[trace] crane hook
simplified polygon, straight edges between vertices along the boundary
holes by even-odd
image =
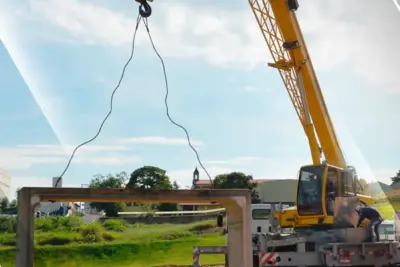
[[[147,18],[151,16],[152,12],[151,6],[149,5],[147,0],[136,0],[136,2],[140,3],[139,9],[139,13],[143,18]],[[151,1],[152,3],[152,0]]]

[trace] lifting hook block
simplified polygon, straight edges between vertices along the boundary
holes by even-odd
[[[151,13],[152,15],[152,11],[151,7],[148,2],[152,2],[154,0],[134,0],[139,3],[140,3],[139,9],[139,13],[141,17],[145,18],[150,17]]]

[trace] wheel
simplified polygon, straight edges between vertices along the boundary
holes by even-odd
[[[259,258],[257,254],[253,254],[253,267],[259,267]]]

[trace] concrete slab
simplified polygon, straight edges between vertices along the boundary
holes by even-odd
[[[27,188],[23,188],[18,191],[18,215],[17,240],[16,267],[34,267],[34,208],[41,202],[52,201],[50,202],[75,201],[100,202],[136,202],[159,203],[167,202],[186,203],[219,203],[226,208],[230,227],[228,243],[228,248],[230,267],[250,267],[252,263],[251,222],[251,194],[250,190],[243,189],[221,190],[155,190],[121,189],[73,188]]]

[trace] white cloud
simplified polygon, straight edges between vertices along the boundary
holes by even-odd
[[[383,85],[388,92],[400,91],[400,85],[397,79],[399,72],[396,62],[400,61],[400,53],[396,53],[400,39],[398,32],[400,25],[400,15],[391,1],[383,2],[375,0],[360,8],[361,1],[334,0],[326,1],[313,0],[301,5],[297,14],[314,62],[319,69],[339,69],[343,67],[364,78],[374,86]],[[216,6],[202,6],[190,7],[188,3],[177,2],[154,3],[152,7],[156,10],[150,20],[153,36],[161,53],[165,56],[199,58],[217,66],[248,68],[270,61],[271,57],[250,8],[235,10],[218,10]],[[30,0],[27,5],[30,16],[57,27],[57,32],[63,32],[77,41],[90,44],[125,45],[130,41],[135,18],[100,6],[77,0],[64,1],[60,0]],[[149,47],[144,29],[139,35],[138,42]]]
[[[160,52],[165,56],[197,58],[201,58],[212,64],[228,67],[233,67],[237,64],[244,64],[240,67],[252,67],[267,60],[267,49],[263,42],[258,27],[255,27],[254,20],[251,10],[231,12],[213,7],[206,8],[202,7],[192,8],[188,4],[168,2],[153,4],[157,11],[149,21],[153,38]],[[89,44],[110,45],[128,45],[131,41],[136,18],[130,14],[129,17],[120,12],[113,11],[99,5],[77,0],[64,1],[60,0],[29,0],[23,7],[11,9],[9,5],[7,12],[15,15],[10,19],[22,21],[26,24],[40,21],[44,24],[43,29],[37,31],[38,37],[43,38],[46,32],[45,40],[59,40],[63,37],[68,42],[72,41]],[[150,48],[146,32],[141,24],[141,30],[138,35],[137,44]],[[131,7],[136,9],[136,4]]]
[[[64,148],[69,154],[75,149],[76,145],[52,145],[48,144],[30,145],[26,145],[22,144],[14,147],[0,147],[0,154],[13,153],[17,153],[27,155],[51,155],[64,156],[67,154],[64,152]],[[124,146],[108,145],[87,145],[80,147],[78,151],[81,153],[92,153],[112,151],[123,151],[132,150],[132,148]]]
[[[105,145],[85,145],[79,148],[76,152],[72,162],[74,164],[112,165],[120,165],[138,162],[141,158],[133,153],[134,149],[131,145],[135,144],[154,145],[188,145],[187,139],[183,138],[170,138],[159,136],[145,136],[137,137],[116,139],[113,143]],[[66,164],[76,145],[60,145],[40,144],[38,145],[19,145],[12,147],[0,147],[0,167],[9,170],[23,170],[28,169],[34,165],[53,164]],[[204,144],[197,140],[191,140],[192,145],[196,147],[200,147]]]
[[[268,161],[268,159],[266,159],[258,157],[247,156],[245,157],[238,157],[226,160],[208,160],[204,161],[204,164],[208,164],[225,165],[235,165],[242,164],[259,162],[264,161]]]
[[[142,144],[161,145],[188,145],[188,140],[185,138],[170,138],[158,136],[145,136],[147,137],[142,137],[122,138],[117,140],[118,143],[131,144]],[[203,143],[199,141],[195,140],[190,140],[191,144],[194,146],[199,146],[203,145]]]
[[[21,145],[13,147],[0,147],[0,166],[7,170],[17,170],[28,169],[34,165],[45,164],[66,164],[72,151],[76,147],[71,145]],[[73,161],[74,164],[120,165],[123,164],[137,162],[139,157],[132,155],[123,155],[121,152],[131,151],[133,149],[125,146],[88,145],[80,148],[75,154]],[[66,148],[69,154],[65,154],[64,149]]]
[[[400,84],[397,78],[400,72],[396,65],[400,58],[397,44],[400,40],[398,33],[400,26],[400,15],[391,1],[381,1],[375,0],[369,1],[367,5],[362,5],[362,1],[323,1],[313,0],[303,4],[299,10],[299,22],[305,34],[311,56],[317,68],[322,69],[342,69],[349,70],[363,78],[372,86],[390,93],[395,91],[400,92]]]
[[[45,20],[58,28],[65,30],[65,34],[69,35],[68,41],[78,40],[90,44],[98,43],[116,45],[129,42],[132,38],[131,35],[134,19],[126,17],[98,5],[83,2],[75,0],[64,1],[56,0],[45,1],[41,0],[28,0],[24,9],[20,14],[24,16],[28,16],[28,19],[35,21]]]

